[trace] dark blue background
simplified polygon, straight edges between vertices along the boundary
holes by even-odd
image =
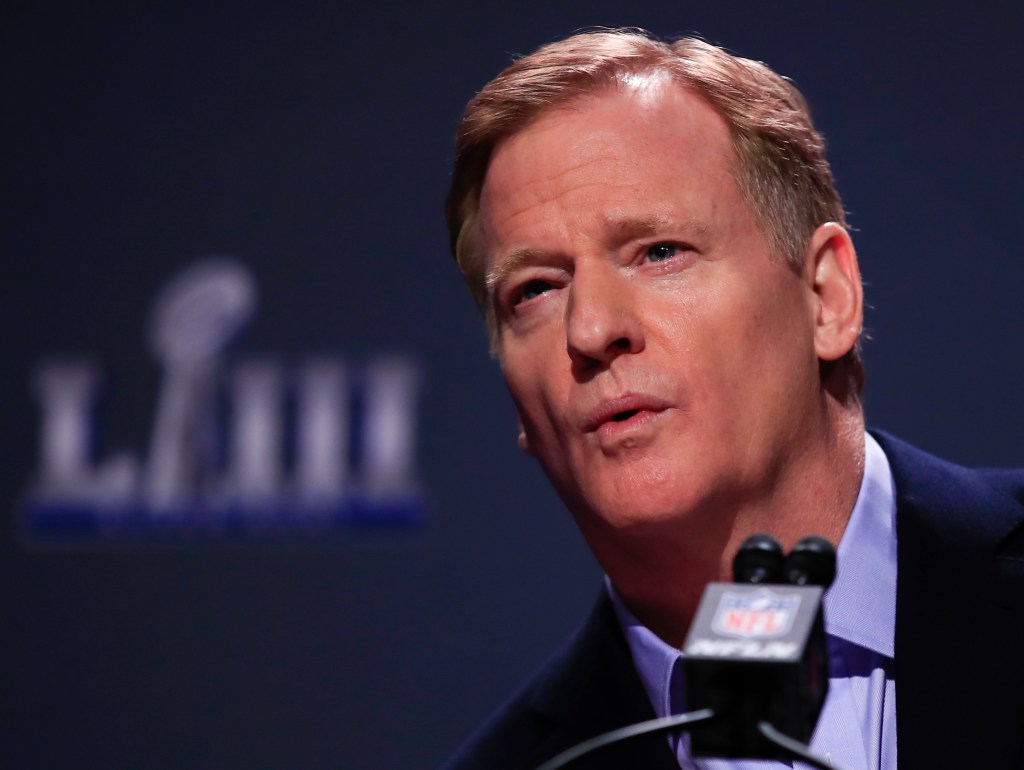
[[[442,217],[454,129],[465,101],[515,54],[588,25],[637,25],[667,36],[695,31],[791,76],[805,92],[827,138],[868,284],[868,421],[967,465],[1022,464],[1022,186],[1022,4],[1018,2],[713,3],[576,1],[256,4],[211,3],[7,3],[0,13],[2,253],[0,320],[4,342],[0,507],[11,517],[0,542],[0,762],[16,768],[389,768],[435,766],[579,621],[599,587],[599,571],[540,472],[514,448],[515,421],[478,317],[447,253]],[[359,362],[390,350],[414,355],[425,367],[419,457],[434,514],[418,531],[357,533],[319,543],[43,548],[19,538],[17,504],[35,469],[39,421],[28,381],[40,358],[55,354],[94,353],[106,368],[108,397],[99,413],[104,448],[146,447],[160,371],[145,353],[143,324],[151,297],[167,276],[211,251],[236,255],[252,267],[261,290],[260,309],[237,351],[294,361],[319,352],[340,352]]]

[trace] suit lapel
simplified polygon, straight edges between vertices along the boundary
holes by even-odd
[[[551,721],[553,729],[538,751],[539,761],[554,756],[588,738],[626,725],[654,718],[655,714],[634,668],[630,651],[616,619],[609,598],[603,592],[586,624],[571,644],[563,657],[555,666],[556,673],[531,698],[531,707]],[[592,770],[633,767],[648,770],[678,770],[678,765],[664,734],[635,739],[596,752],[578,763],[579,770]]]
[[[898,556],[896,654],[898,754],[901,770],[964,767],[995,769],[1020,767],[1024,728],[1021,685],[1024,680],[1024,613],[1019,605],[1024,597],[1024,556],[1018,546],[1024,514],[1020,504],[981,473],[943,462],[883,434],[877,436],[892,466],[897,498],[897,550]]]

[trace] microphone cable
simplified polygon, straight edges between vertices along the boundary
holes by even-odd
[[[699,709],[691,712],[660,718],[638,723],[604,733],[582,742],[562,752],[536,768],[536,770],[559,770],[587,754],[609,745],[637,737],[671,731],[683,727],[688,727],[711,720],[716,714],[713,709]],[[819,770],[843,770],[834,764],[813,754],[807,746],[781,732],[767,721],[760,721],[757,726],[759,732],[764,738],[790,754],[792,758],[806,763]]]
[[[640,736],[670,731],[677,728],[692,725],[710,720],[715,716],[715,710],[706,708],[682,714],[672,715],[642,722],[613,730],[599,735],[582,742],[562,752],[535,769],[538,770],[557,770],[586,754],[608,745]]]
[[[835,765],[817,756],[810,752],[809,747],[784,734],[767,721],[762,721],[757,724],[757,729],[764,738],[791,754],[793,758],[801,761],[819,770],[842,770]]]

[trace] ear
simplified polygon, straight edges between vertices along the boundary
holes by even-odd
[[[832,361],[840,359],[853,349],[860,335],[863,323],[863,290],[855,250],[848,232],[837,223],[830,222],[818,227],[811,236],[805,256],[805,268],[809,286],[814,293],[815,325],[815,350],[819,360]]]
[[[536,453],[532,447],[522,422],[522,418],[519,418],[518,425],[518,445],[521,451],[522,451],[529,456],[536,457]]]

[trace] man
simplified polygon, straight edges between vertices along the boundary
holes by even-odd
[[[733,554],[747,535],[767,531],[788,547],[809,533],[840,543],[837,579],[825,602],[833,680],[811,748],[841,768],[888,768],[903,767],[1024,767],[1024,710],[1021,613],[1024,477],[1009,473],[979,474],[942,463],[888,437],[866,435],[859,397],[864,378],[859,353],[863,295],[857,260],[820,138],[797,89],[764,66],[690,38],[666,45],[633,31],[580,33],[515,62],[471,100],[460,127],[447,212],[455,256],[488,320],[494,349],[519,412],[521,449],[540,461],[606,573],[609,586],[584,630],[452,760],[451,768],[529,768],[596,733],[684,709],[679,650],[707,581],[729,579]],[[785,767],[781,764],[692,759],[685,739],[657,736],[582,760],[580,767],[722,768]],[[951,633],[979,635],[984,648],[951,642]]]

